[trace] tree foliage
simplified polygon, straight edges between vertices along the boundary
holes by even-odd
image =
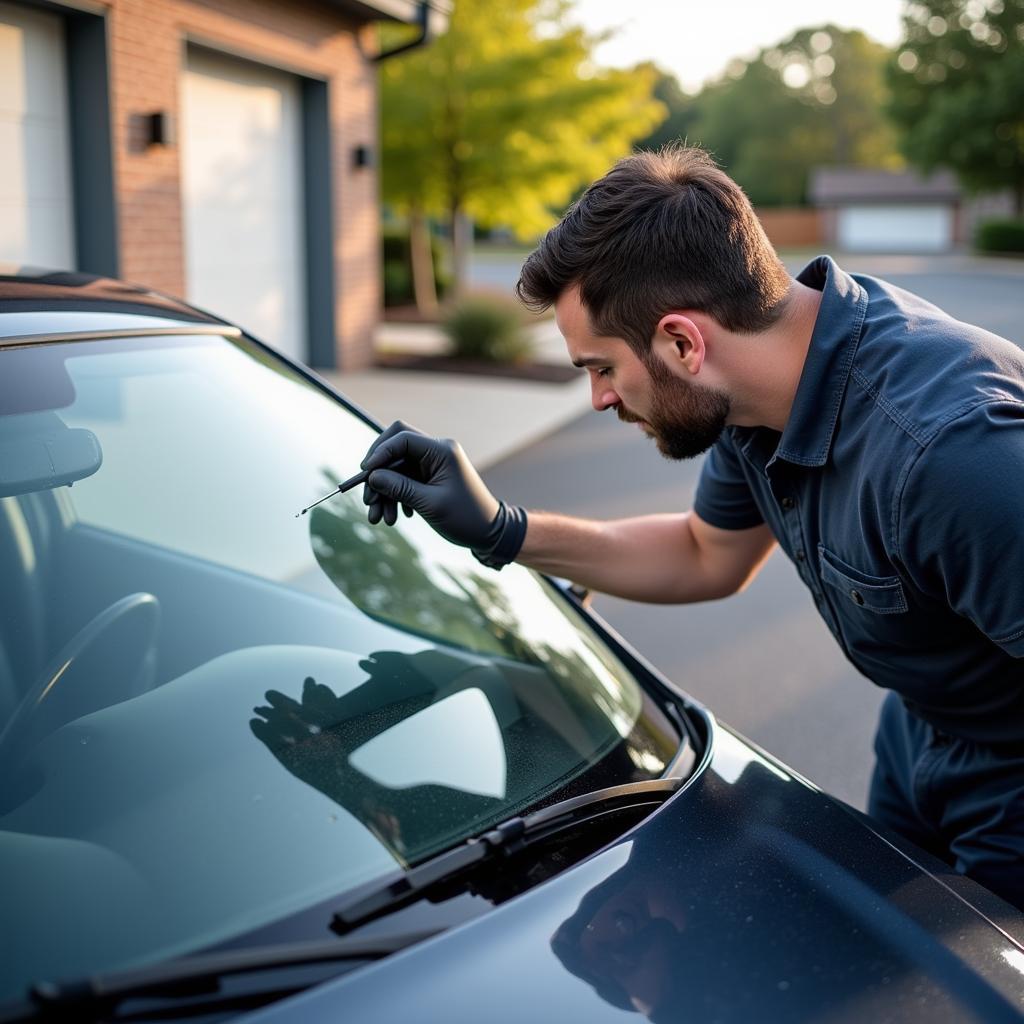
[[[506,225],[523,237],[534,236],[554,223],[555,215],[580,185],[597,177],[666,115],[663,106],[653,98],[654,70],[647,67],[629,71],[597,69],[591,54],[600,39],[567,22],[568,4],[562,0],[507,0],[499,5],[482,0],[456,0],[449,29],[422,48],[384,63],[381,75],[382,141],[382,189],[385,200],[399,209],[417,210],[453,220],[463,211],[483,226]]]
[[[681,140],[687,140],[696,124],[699,114],[695,96],[686,92],[681,86],[674,75],[647,63],[644,67],[651,68],[655,76],[653,92],[654,98],[663,104],[667,112],[667,116],[652,132],[635,144],[637,149],[656,150],[670,143]]]
[[[680,125],[691,140],[708,147],[726,170],[745,188],[754,203],[765,205],[794,204],[804,201],[810,169],[818,165],[899,166],[895,137],[884,113],[885,91],[884,72],[889,50],[860,33],[826,25],[801,30],[778,44],[760,51],[752,60],[735,60],[721,79],[706,86],[696,97],[664,92],[671,116],[665,126]],[[666,142],[662,129],[641,145]]]
[[[903,131],[902,146],[909,159],[927,172],[942,165],[954,168],[964,185],[973,190],[1011,188],[1015,191],[1018,213],[1024,213],[1024,0],[916,0],[905,5],[904,24],[905,41],[889,65],[889,76],[892,92],[891,113]]]

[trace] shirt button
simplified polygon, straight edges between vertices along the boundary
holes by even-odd
[[[860,606],[864,606],[864,599],[861,593],[856,589],[851,589],[850,596],[855,603]]]
[[[803,563],[806,559],[805,553],[803,549],[798,549],[795,556],[797,561]]]
[[[792,510],[795,506],[795,500],[791,497],[787,496],[781,500],[781,504],[782,508],[786,510]]]

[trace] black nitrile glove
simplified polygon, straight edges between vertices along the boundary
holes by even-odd
[[[526,535],[526,512],[519,507],[506,505],[491,494],[459,444],[451,440],[432,438],[397,420],[381,434],[368,451],[360,467],[373,471],[364,488],[364,502],[369,506],[368,519],[373,525],[383,520],[388,525],[395,525],[399,503],[408,515],[413,509],[444,538],[455,544],[470,548],[477,559],[487,566],[499,569],[515,559]],[[400,463],[396,469],[383,469],[396,463]]]

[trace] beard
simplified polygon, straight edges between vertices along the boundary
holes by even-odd
[[[647,417],[636,416],[620,404],[616,409],[620,420],[631,423],[646,422],[661,454],[667,459],[680,460],[692,458],[705,452],[718,440],[726,425],[730,407],[729,398],[723,392],[695,384],[688,384],[678,378],[659,361],[652,358],[645,363],[652,387],[651,396],[651,411]]]

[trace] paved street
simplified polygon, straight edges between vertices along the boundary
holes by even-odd
[[[669,676],[725,720],[823,788],[863,808],[871,763],[870,742],[882,694],[845,661],[788,560],[776,553],[746,593],[725,601],[684,608],[640,605],[600,596],[594,603],[598,611]],[[606,518],[689,508],[699,471],[699,463],[667,463],[639,430],[620,423],[614,416],[589,413],[529,448],[490,468],[485,479],[498,495],[518,503],[585,516]],[[981,324],[1024,346],[1024,264],[994,260],[978,261],[962,258],[885,257],[844,261],[850,269],[878,274],[937,303],[957,317]]]

